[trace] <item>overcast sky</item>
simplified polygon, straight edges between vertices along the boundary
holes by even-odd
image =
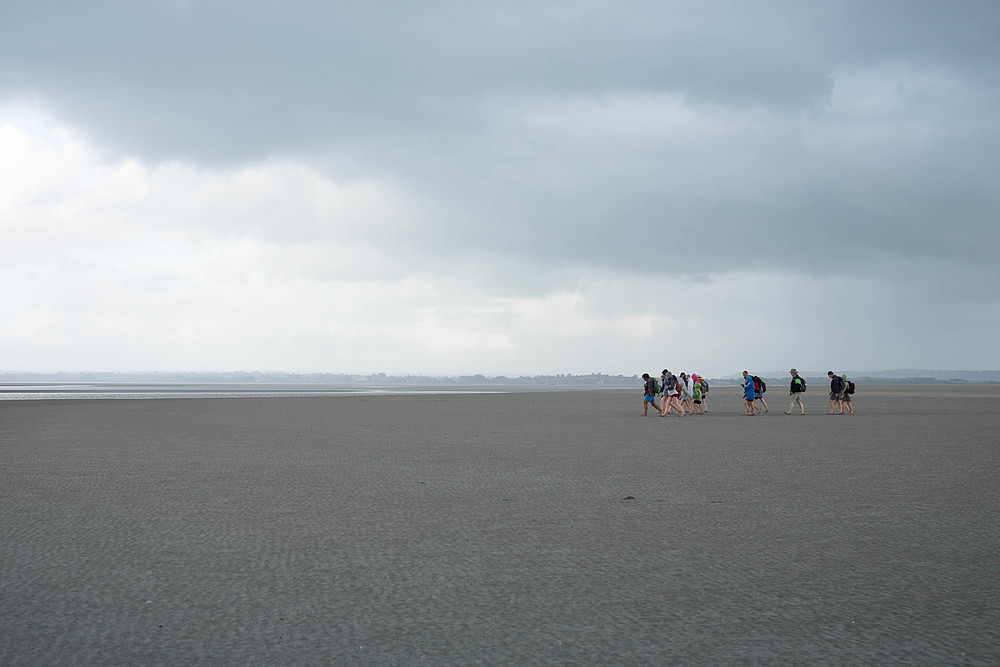
[[[748,369],[1000,368],[1000,3],[962,0],[575,2],[200,2],[181,0],[0,2],[0,370],[254,370],[502,375],[683,370],[718,376]]]

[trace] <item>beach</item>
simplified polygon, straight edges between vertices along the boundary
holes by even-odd
[[[812,385],[804,398],[809,414],[786,416],[787,389],[768,387],[769,414],[744,418],[740,389],[713,386],[705,416],[641,417],[641,389],[477,394],[130,400],[0,401],[0,664],[970,664],[1000,663],[1000,385],[858,387],[854,416],[829,416],[824,387]]]

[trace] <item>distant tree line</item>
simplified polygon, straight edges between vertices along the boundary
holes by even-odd
[[[236,371],[228,372],[0,372],[0,383],[61,384],[74,383],[107,384],[148,383],[222,384],[283,384],[452,386],[461,385],[486,386],[539,386],[638,387],[642,382],[638,375],[611,375],[600,373],[580,375],[567,374],[524,376],[487,376],[482,374],[450,376],[414,375],[312,373],[291,373],[264,371]],[[944,378],[940,376],[931,376],[887,377],[848,373],[852,380],[863,385],[895,385],[993,383],[1000,381],[1000,371],[976,371],[972,376]],[[739,386],[741,378],[707,378],[714,386]],[[768,384],[776,387],[788,383],[788,377],[763,377]],[[803,374],[811,384],[826,381],[825,373]]]
[[[238,371],[234,372],[110,372],[0,373],[0,382],[60,384],[73,383],[144,383],[313,384],[346,385],[356,384],[375,385],[468,385],[488,386],[505,385],[606,386],[616,387],[633,386],[640,383],[638,376],[612,375],[597,373],[582,375],[566,374],[510,377],[504,376],[488,376],[480,374],[455,376],[365,374],[297,373]]]

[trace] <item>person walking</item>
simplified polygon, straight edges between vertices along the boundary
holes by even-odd
[[[843,414],[844,410],[841,396],[843,391],[844,383],[843,379],[830,370],[827,376],[831,378],[830,391],[830,411],[828,414],[835,414],[836,410],[839,406],[840,412],[836,414]]]
[[[752,376],[755,389],[755,402],[760,401],[764,408],[764,412],[768,412],[769,410],[765,400],[764,400],[763,396],[766,391],[766,382],[758,376]],[[756,412],[761,412],[760,407],[756,407]]]
[[[703,377],[699,376],[699,382],[701,386],[702,392],[702,404],[701,406],[703,414],[708,412],[707,398],[709,391],[709,384],[707,380]]]
[[[841,396],[842,408],[846,410],[848,414],[853,415],[852,399],[850,389],[850,383],[845,373],[840,376],[843,381],[843,390]]]
[[[794,407],[797,403],[801,415],[805,415],[804,405],[801,399],[802,394],[806,389],[806,383],[804,379],[799,376],[796,369],[792,368],[790,371],[791,376],[790,393],[790,404],[785,414],[790,416]]]
[[[661,373],[659,381],[661,416],[664,416],[664,411],[666,408],[668,398],[667,383],[669,376],[668,370],[664,369]]]
[[[642,378],[644,382],[643,416],[647,416],[648,405],[652,405],[660,413],[660,406],[656,397],[657,393],[656,381],[647,373],[643,373]]]
[[[693,401],[692,382],[690,376],[683,372],[680,375],[680,401],[681,403],[687,411],[693,413]]]
[[[705,414],[702,407],[703,399],[702,386],[696,374],[692,374],[693,386],[693,409],[695,414]]]
[[[664,368],[662,377],[664,377],[663,384],[664,398],[661,412],[661,416],[665,416],[671,412],[671,410],[676,409],[679,416],[685,416],[685,409],[679,398],[679,379],[668,370]]]
[[[745,416],[755,416],[755,411],[754,403],[755,397],[755,393],[753,379],[745,369],[742,373],[744,380],[743,387],[744,397],[744,401],[746,412]]]

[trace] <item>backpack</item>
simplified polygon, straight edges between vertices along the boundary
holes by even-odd
[[[766,385],[764,381],[760,377],[756,376],[752,376],[755,392],[758,392],[762,394],[766,391]]]
[[[793,379],[798,383],[800,393],[801,392],[805,392],[807,387],[805,380],[798,376]]]
[[[653,386],[654,394],[657,394],[661,393],[661,387],[659,381],[655,379],[653,379]]]
[[[854,394],[856,386],[854,382],[852,381],[847,381],[847,389],[846,393],[849,394]]]
[[[767,388],[766,384],[763,379],[759,379],[760,389],[762,394],[767,392]]]
[[[703,394],[707,394],[709,390],[709,385],[708,381],[702,378],[701,380],[700,378],[700,383],[702,391]]]

